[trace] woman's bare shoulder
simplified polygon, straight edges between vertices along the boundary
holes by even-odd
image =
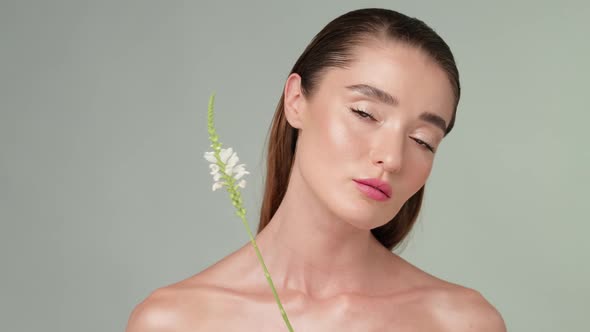
[[[234,290],[230,289],[224,280],[228,274],[229,261],[236,258],[234,253],[190,277],[167,286],[156,289],[135,307],[130,315],[126,332],[152,331],[156,332],[193,330],[206,326],[208,318],[220,313],[222,303],[227,308],[237,296]]]
[[[478,291],[474,289],[453,284],[453,286],[445,288],[433,293],[429,300],[429,306],[439,326],[443,327],[442,331],[456,331],[460,332],[465,331],[502,332],[506,332],[506,326],[503,318],[498,310]]]
[[[133,332],[146,331],[144,332],[182,331],[190,326],[192,329],[199,321],[201,316],[207,308],[206,303],[202,297],[202,291],[196,286],[191,289],[182,284],[177,283],[173,285],[168,286],[157,289],[150,294],[134,308],[129,318],[126,332]],[[191,317],[189,322],[186,317]]]
[[[427,308],[433,324],[432,331],[471,331],[506,332],[506,327],[503,318],[499,312],[478,290],[448,281],[437,277],[419,268],[405,260],[401,259],[402,264],[406,272],[407,284],[412,286],[408,289],[407,295],[411,302],[417,303],[420,308]]]

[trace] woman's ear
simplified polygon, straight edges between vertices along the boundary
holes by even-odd
[[[303,118],[305,114],[305,98],[302,93],[301,88],[301,77],[296,73],[291,73],[286,81],[284,92],[284,111],[286,119],[293,128],[302,129],[303,122]]]

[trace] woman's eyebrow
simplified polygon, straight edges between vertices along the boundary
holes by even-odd
[[[399,102],[397,98],[382,90],[376,87],[366,84],[356,84],[352,85],[346,86],[347,89],[353,91],[358,92],[370,98],[375,99],[380,102],[388,105],[395,106],[399,105]],[[423,112],[419,117],[420,120],[427,122],[435,126],[443,131],[445,134],[447,126],[446,122],[443,118],[436,114],[429,112]]]
[[[381,102],[389,105],[396,106],[399,104],[399,101],[394,97],[388,93],[380,89],[370,85],[364,84],[356,84],[352,85],[346,86],[347,89],[358,92],[370,98],[375,99]]]
[[[423,112],[419,117],[420,120],[427,122],[431,124],[442,130],[443,134],[446,134],[447,127],[446,122],[443,118],[436,114],[428,112]]]

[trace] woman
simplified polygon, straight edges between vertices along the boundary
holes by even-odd
[[[453,127],[460,94],[459,76],[452,53],[445,42],[422,21],[386,9],[363,9],[347,13],[330,22],[312,41],[291,70],[273,120],[268,155],[266,186],[256,240],[291,323],[296,331],[505,331],[505,325],[498,311],[474,290],[439,279],[419,269],[392,252],[411,230],[420,210],[425,184],[432,168],[436,150]],[[287,331],[251,244],[247,244],[196,275],[172,285],[158,289],[133,310],[126,331]]]

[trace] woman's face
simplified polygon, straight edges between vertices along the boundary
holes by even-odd
[[[445,129],[451,119],[454,105],[454,96],[446,73],[420,50],[401,44],[381,44],[373,43],[357,48],[355,59],[347,69],[331,68],[323,75],[313,95],[307,99],[300,94],[298,74],[291,74],[285,88],[285,114],[290,124],[300,130],[294,167],[315,197],[334,214],[362,229],[371,229],[385,224],[397,214],[404,203],[424,185],[431,171],[436,151],[444,135],[444,129],[431,121],[424,120],[424,113],[431,113],[430,119],[438,117],[443,120]],[[360,190],[354,179],[377,178],[391,185],[391,196],[383,201],[372,199]]]

